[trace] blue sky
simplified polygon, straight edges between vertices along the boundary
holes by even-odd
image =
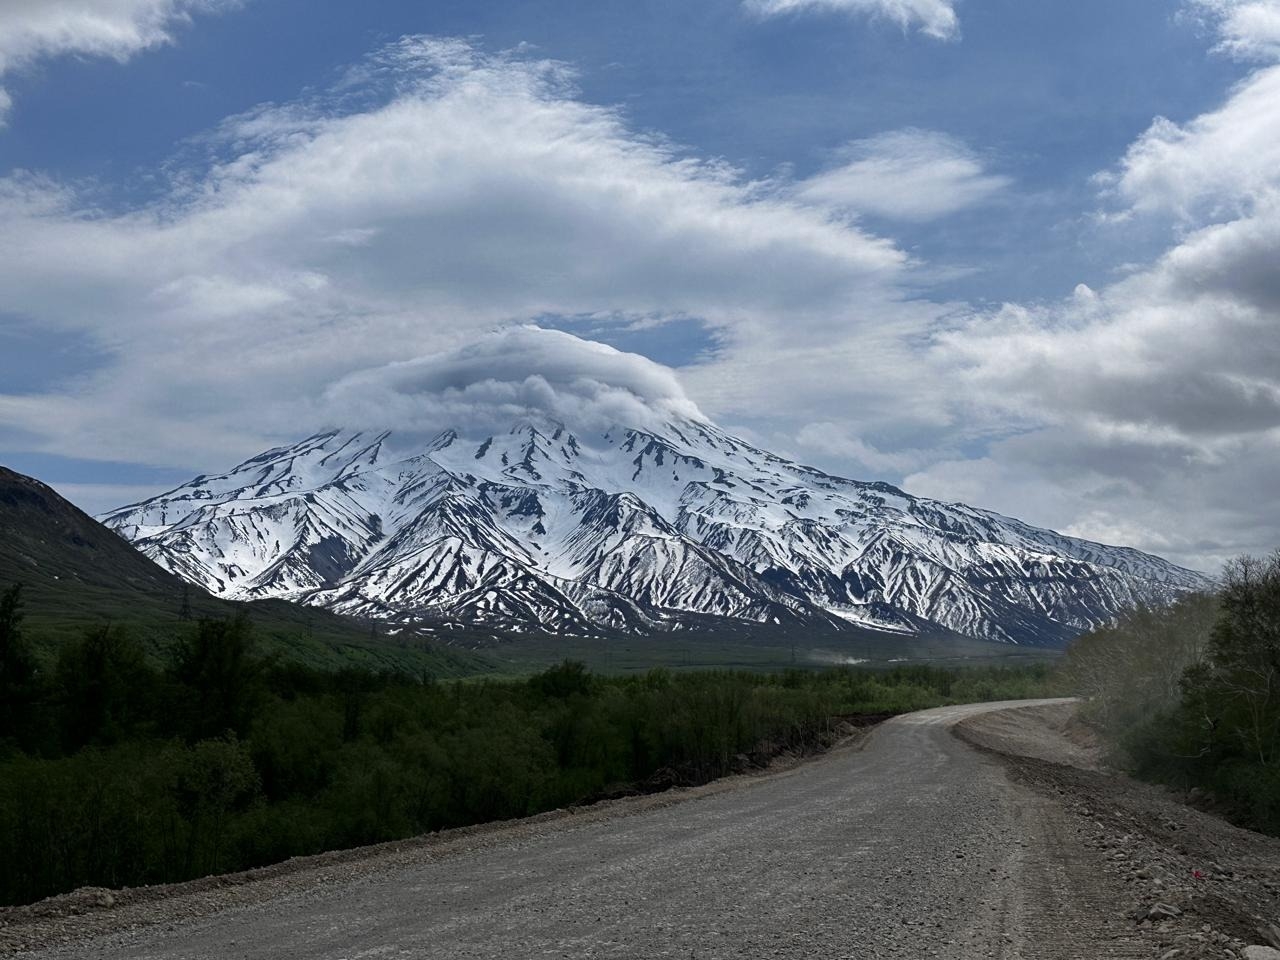
[[[675,367],[687,393],[708,415],[780,451],[850,476],[887,479],[922,494],[965,500],[1084,536],[1131,543],[1201,567],[1280,544],[1280,508],[1264,508],[1280,440],[1275,254],[1280,108],[1275,92],[1280,16],[1277,0],[1039,4],[1000,0],[716,0],[704,2],[383,2],[348,4],[271,0],[9,0],[0,10],[0,300],[0,461],[48,480],[93,511],[224,465],[339,416],[332,388],[365,369],[462,345],[499,326],[535,322],[604,341]]]
[[[670,138],[701,156],[720,157],[758,178],[790,166],[799,177],[813,172],[845,143],[908,127],[948,133],[980,152],[991,168],[1015,179],[1018,190],[997,203],[938,224],[895,226],[893,238],[922,257],[979,272],[940,287],[942,294],[989,299],[1059,296],[1078,282],[1104,282],[1115,260],[1079,219],[1093,200],[1088,178],[1111,165],[1157,115],[1187,119],[1213,107],[1248,68],[1228,58],[1208,56],[1204,23],[1174,15],[1167,0],[1030,5],[1011,0],[960,4],[961,36],[954,42],[938,41],[889,20],[798,13],[763,21],[744,12],[740,1],[555,3],[393,2],[320,5],[300,0],[253,0],[234,10],[172,27],[173,42],[133,57],[125,66],[109,58],[67,55],[42,60],[7,83],[16,101],[0,151],[5,170],[38,170],[64,179],[95,178],[123,204],[146,194],[154,171],[172,161],[177,145],[262,102],[295,100],[303,91],[328,85],[349,65],[400,36],[415,34],[473,38],[482,49],[496,51],[531,45],[536,54],[573,64],[584,100],[622,107],[634,128]]]

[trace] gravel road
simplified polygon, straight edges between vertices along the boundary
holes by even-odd
[[[607,816],[570,816],[498,832],[486,840],[402,854],[381,868],[298,880],[201,918],[124,930],[30,955],[53,958],[505,958],[912,958],[1102,958],[1150,956],[1126,915],[1131,895],[1103,864],[1104,854],[1076,841],[1068,815],[1054,798],[1011,779],[1002,763],[951,735],[955,723],[986,711],[1029,707],[1023,702],[941,708],[895,718],[860,740],[781,773],[752,778],[675,803],[642,805]]]

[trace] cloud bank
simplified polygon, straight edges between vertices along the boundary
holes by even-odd
[[[298,429],[295,406],[356,370],[458,347],[496,326],[548,316],[695,317],[728,338],[752,343],[775,336],[779,316],[806,332],[794,342],[821,342],[823,329],[841,325],[852,304],[891,300],[910,263],[890,241],[869,234],[835,211],[792,199],[785,184],[751,182],[735,170],[629,128],[619,112],[581,101],[565,65],[515,54],[485,55],[461,41],[411,36],[354,68],[336,88],[307,101],[269,106],[230,119],[196,146],[161,201],[123,214],[102,214],[86,194],[32,175],[0,180],[0,285],[8,314],[91,340],[110,360],[64,389],[33,395],[0,395],[0,424],[35,435],[48,452],[171,464],[201,462]]]
[[[1134,142],[1116,168],[1100,177],[1111,221],[1167,223],[1176,241],[1155,261],[1097,292],[1082,286],[1066,302],[1050,305],[1007,304],[997,311],[971,314],[935,336],[932,360],[974,403],[974,416],[1011,428],[982,458],[941,460],[909,477],[908,484],[961,498],[981,491],[1029,510],[1038,495],[1056,499],[1067,529],[1104,539],[1132,539],[1212,568],[1235,551],[1269,552],[1280,540],[1280,507],[1274,498],[1274,466],[1280,459],[1280,207],[1280,67],[1260,66],[1217,109],[1180,124],[1160,117]],[[1224,49],[1262,54],[1278,4],[1204,3],[1220,14]]]

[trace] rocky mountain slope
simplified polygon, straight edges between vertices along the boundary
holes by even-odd
[[[464,651],[445,651],[373,637],[367,624],[321,610],[309,610],[274,598],[245,603],[229,596],[213,597],[149,559],[38,480],[0,466],[0,591],[21,583],[25,627],[42,656],[55,656],[58,645],[106,622],[127,630],[154,652],[160,653],[188,627],[181,619],[220,618],[246,614],[254,621],[263,650],[327,669],[360,664],[372,669],[430,670],[445,677],[489,669],[490,663]]]
[[[561,423],[524,420],[493,434],[466,436],[449,429],[424,444],[387,433],[327,432],[261,454],[218,476],[203,476],[156,498],[113,511],[101,519],[160,565],[222,597],[279,597],[369,618],[574,633],[667,631],[734,622],[828,632],[856,627],[906,634],[953,633],[991,641],[1054,645],[1136,603],[1157,603],[1207,583],[1203,576],[1138,551],[1070,538],[979,509],[914,497],[889,485],[837,478],[759,450],[702,419],[668,418],[659,427],[577,431]]]

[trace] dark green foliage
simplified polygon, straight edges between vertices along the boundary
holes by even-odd
[[[1227,565],[1218,595],[1189,599],[1162,613],[1140,612],[1107,631],[1083,638],[1068,652],[1067,665],[1078,690],[1091,696],[1089,712],[1117,748],[1119,756],[1140,776],[1185,788],[1199,787],[1210,791],[1240,823],[1280,835],[1280,551],[1267,559],[1242,558]]]
[[[624,791],[659,774],[661,782],[700,782],[741,767],[744,755],[764,757],[781,749],[808,749],[830,733],[841,715],[896,712],[981,696],[1004,698],[1044,694],[1048,669],[904,667],[882,672],[846,668],[769,674],[727,671],[653,672],[601,677],[570,660],[525,680],[435,681],[429,677],[347,670],[333,673],[256,656],[254,631],[246,620],[191,624],[168,670],[154,668],[121,630],[102,626],[67,647],[46,687],[34,679],[49,728],[40,749],[0,758],[0,903],[25,902],[83,885],[117,886],[172,881],[270,863],[294,856],[548,810]]]
[[[224,867],[228,820],[234,811],[244,806],[256,793],[258,778],[248,751],[232,733],[224,739],[203,740],[180,754],[172,789],[178,814],[186,828],[186,841],[180,873],[188,876],[217,872]],[[240,858],[233,856],[233,864]]]
[[[22,742],[35,694],[35,661],[22,628],[22,592],[20,584],[15,584],[0,595],[0,750],[8,739]]]
[[[565,699],[576,694],[586,694],[590,687],[590,677],[584,663],[566,660],[557,666],[552,667],[532,677],[529,682],[531,686],[545,696],[561,699]]]
[[[1188,678],[1189,691],[1202,699],[1213,729],[1203,742],[1204,749],[1223,751],[1269,769],[1280,765],[1280,551],[1265,562],[1245,557],[1228,565],[1220,598],[1221,612],[1211,638],[1210,672]]]
[[[157,882],[211,873],[239,863],[240,851],[227,849],[240,830],[232,831],[233,817],[252,797],[256,779],[244,746],[233,741],[207,741],[190,747],[174,742],[124,743],[110,749],[90,748],[64,758],[40,760],[21,756],[4,764],[0,778],[0,864],[4,903],[18,902],[85,885],[116,886]]]
[[[61,740],[63,749],[68,752],[93,743],[107,745],[132,737],[142,730],[155,705],[145,698],[152,688],[144,652],[139,645],[118,628],[103,625],[86,631],[82,638],[63,647],[56,664],[53,693],[61,716]]]
[[[192,740],[232,733],[242,736],[247,734],[254,711],[262,692],[261,675],[263,666],[253,653],[253,626],[246,615],[240,613],[231,620],[201,620],[193,634],[180,641],[174,649],[172,672],[174,679],[194,694],[180,706],[185,734]]]

